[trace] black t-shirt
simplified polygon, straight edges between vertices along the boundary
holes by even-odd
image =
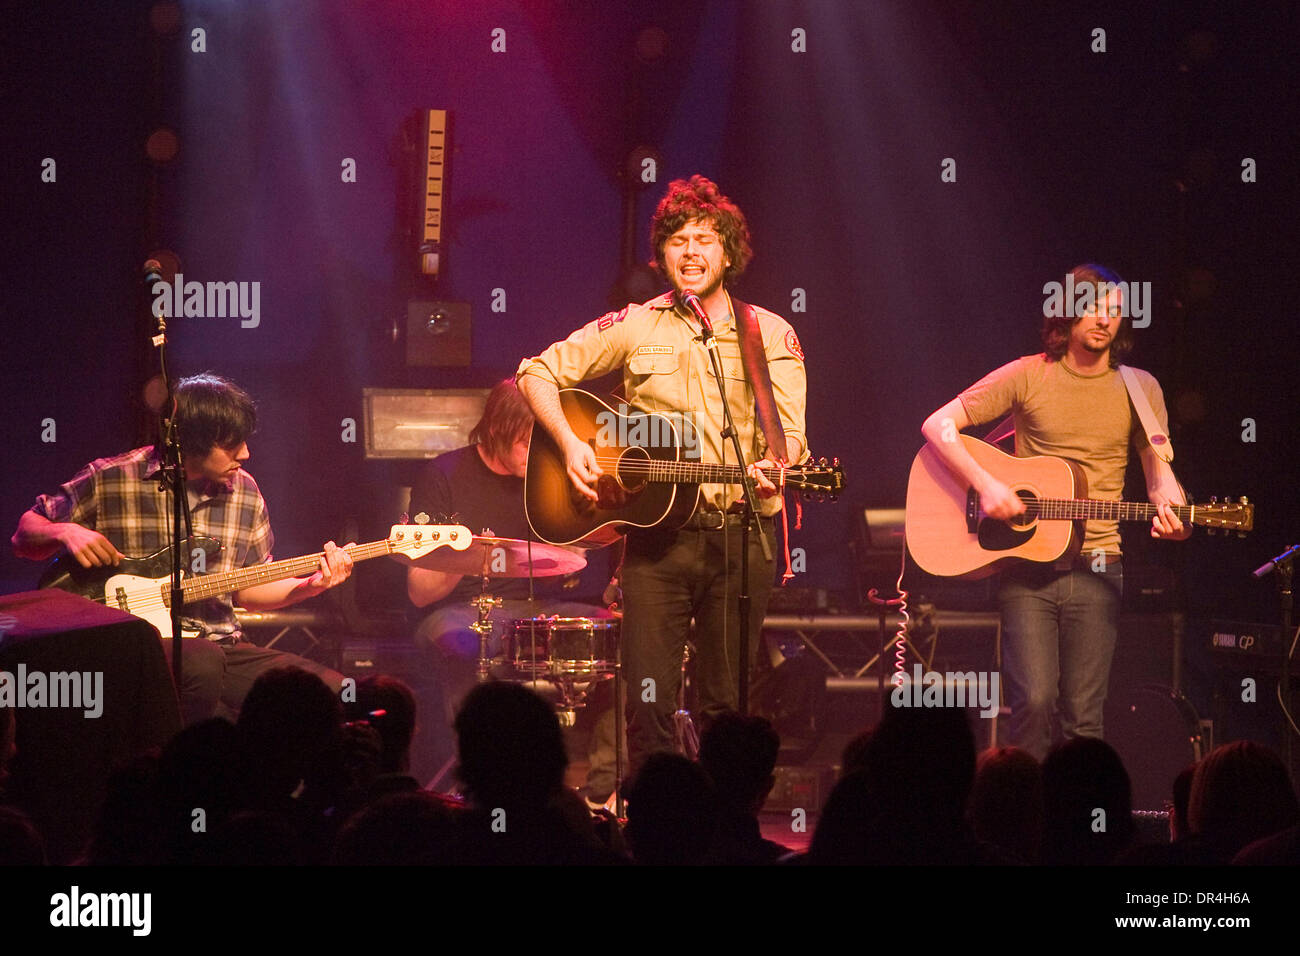
[[[478,536],[488,529],[497,537],[539,540],[531,533],[524,510],[524,481],[519,477],[497,474],[485,465],[476,447],[472,445],[440,455],[422,468],[412,488],[409,511],[412,516],[425,511],[433,523],[440,523],[444,514],[453,523],[463,524]],[[581,572],[576,587],[563,588],[564,577],[550,577],[533,579],[537,598],[560,599],[600,603],[599,597],[609,579],[607,549],[587,552],[588,566]],[[528,598],[528,578],[491,580],[488,591],[494,596],[509,599]],[[466,602],[479,594],[481,579],[465,576],[448,596],[430,607]]]

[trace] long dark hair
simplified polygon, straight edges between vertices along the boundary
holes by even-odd
[[[1044,315],[1041,335],[1046,354],[1053,361],[1061,359],[1067,351],[1072,327],[1079,321],[1079,317],[1068,314],[1057,316]],[[1074,267],[1070,272],[1075,290],[1084,285],[1092,285],[1098,302],[1101,297],[1098,285],[1104,283],[1118,284],[1124,281],[1115,271],[1096,263],[1085,263]],[[1131,329],[1127,317],[1121,317],[1110,348],[1109,361],[1110,368],[1116,368],[1133,348]],[[1072,308],[1064,311],[1074,312]]]

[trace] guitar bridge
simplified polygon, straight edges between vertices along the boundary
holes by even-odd
[[[966,515],[966,521],[969,534],[977,534],[979,523],[979,495],[975,489],[969,488],[967,492]]]
[[[115,589],[115,596],[119,609],[129,613],[129,603],[127,594],[125,588],[120,586]]]

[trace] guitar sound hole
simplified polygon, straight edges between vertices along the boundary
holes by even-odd
[[[1027,528],[1037,520],[1036,496],[1032,492],[1025,490],[1019,490],[1015,492],[1025,504],[1026,511],[1009,519],[1008,523],[1014,528]]]
[[[621,487],[631,493],[641,492],[648,482],[648,475],[644,464],[651,461],[649,454],[644,448],[636,447],[630,447],[623,450],[616,468],[615,474]]]

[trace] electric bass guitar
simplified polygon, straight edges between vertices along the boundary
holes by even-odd
[[[1077,463],[1051,456],[1015,457],[971,436],[958,435],[977,462],[1026,502],[1026,512],[1007,521],[990,518],[981,511],[978,492],[960,482],[929,444],[917,454],[910,472],[905,513],[906,544],[917,565],[930,574],[975,579],[993,574],[999,567],[1015,559],[1051,563],[1080,549],[1087,519],[1151,522],[1158,506],[1145,502],[1088,500],[1086,477]],[[1182,523],[1237,531],[1242,534],[1253,528],[1254,506],[1243,496],[1239,502],[1211,500],[1208,504],[1170,506]]]
[[[615,410],[607,401],[583,390],[570,388],[559,391],[560,405],[571,428],[580,439],[591,444],[602,472],[595,489],[599,499],[595,504],[575,490],[568,476],[563,452],[541,424],[534,422],[529,448],[525,484],[525,508],[530,527],[540,540],[553,544],[598,547],[610,544],[629,527],[680,526],[694,512],[700,483],[743,484],[741,467],[684,460],[682,439],[676,424],[664,416],[631,410],[629,415]],[[776,484],[802,492],[807,496],[835,498],[844,488],[844,472],[837,459],[828,465],[824,458],[816,464],[766,469],[764,474]]]
[[[40,579],[39,586],[59,588],[145,619],[165,638],[172,636],[170,605],[172,550],[170,546],[144,558],[124,557],[117,566],[84,568],[66,553],[53,562]],[[213,574],[196,573],[183,578],[181,585],[185,604],[288,578],[308,576],[317,569],[324,552],[316,553]],[[467,527],[456,525],[394,525],[387,539],[346,548],[355,563],[388,555],[416,558],[443,546],[462,551],[470,547],[474,537]],[[222,546],[216,539],[197,535],[190,540],[191,561],[183,562],[183,567],[200,568],[216,561]]]

